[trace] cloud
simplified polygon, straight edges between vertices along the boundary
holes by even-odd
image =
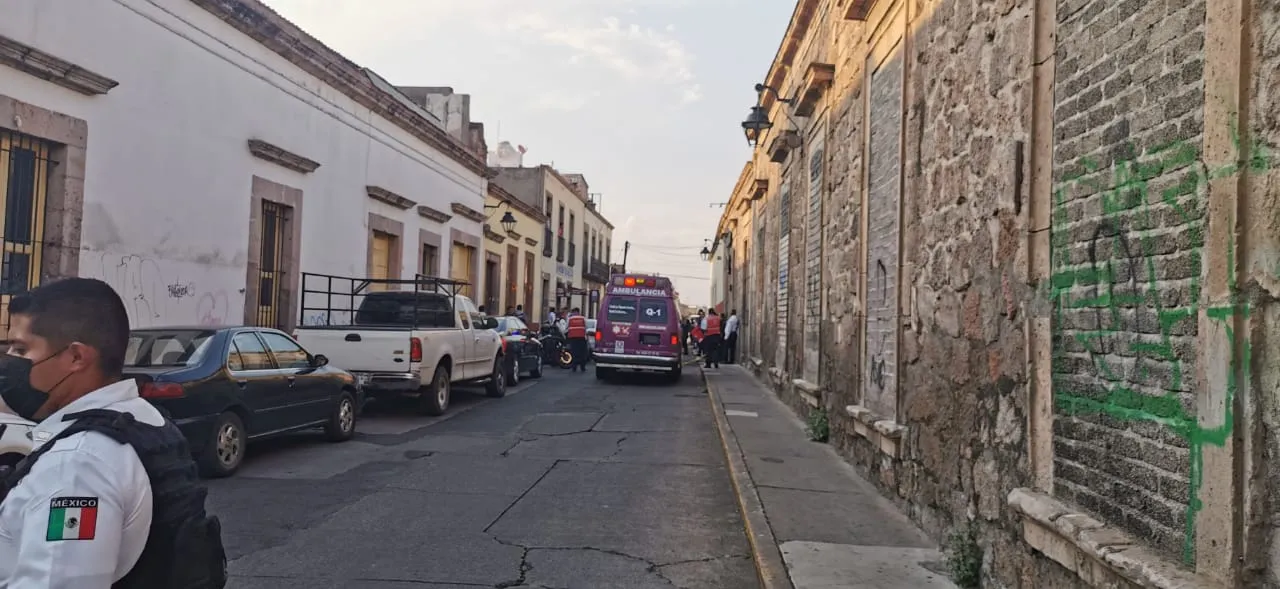
[[[519,45],[545,62],[559,62],[582,69],[589,74],[594,70],[627,82],[644,86],[664,88],[686,104],[700,99],[701,93],[694,70],[695,55],[674,35],[675,25],[655,28],[624,20],[610,11],[649,4],[663,4],[662,0],[604,0],[589,3],[578,0],[547,0],[529,8],[513,8],[509,4],[497,11],[486,10],[488,3],[470,4],[470,8],[454,7],[449,14],[449,19],[474,23],[497,43]]]
[[[663,22],[647,26],[641,23],[644,18],[686,7],[690,0],[450,0],[378,0],[378,10],[370,10],[355,0],[264,0],[268,4],[322,38],[363,55],[410,51],[416,42],[427,37],[456,39],[487,55],[500,57],[531,73],[536,72],[569,93],[585,95],[588,100],[601,95],[590,93],[596,87],[615,88],[633,95],[649,94],[649,100],[686,104],[702,97],[694,67],[695,56],[676,35],[674,25]],[[541,107],[569,110],[567,105],[587,106],[577,98],[571,101],[534,99]]]

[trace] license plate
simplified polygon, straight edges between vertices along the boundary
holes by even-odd
[[[616,341],[614,345],[614,352],[620,354],[624,352],[624,342],[620,341]]]

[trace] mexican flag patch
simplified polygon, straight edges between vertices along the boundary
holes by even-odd
[[[98,497],[60,497],[51,500],[47,534],[47,541],[80,540],[91,540],[95,537],[98,503]]]

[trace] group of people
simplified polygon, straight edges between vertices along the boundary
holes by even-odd
[[[0,410],[33,422],[32,451],[15,466],[0,469],[0,587],[66,589],[148,588],[220,589],[227,583],[226,560],[219,521],[205,512],[206,489],[199,477],[184,435],[166,416],[140,396],[136,381],[122,377],[130,334],[129,319],[122,298],[106,283],[94,279],[72,278],[52,282],[11,299],[6,352],[0,356]]]
[[[719,367],[720,362],[735,364],[739,321],[736,310],[731,310],[727,320],[723,321],[720,315],[713,309],[709,311],[698,310],[698,314],[682,322],[682,342],[684,354],[688,354],[690,341],[694,344],[695,349],[703,358],[707,368]]]

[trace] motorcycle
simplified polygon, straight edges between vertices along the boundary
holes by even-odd
[[[570,367],[573,363],[574,357],[568,345],[567,339],[555,329],[551,327],[543,327],[538,338],[543,347],[544,361],[549,364],[558,365],[561,369]]]

